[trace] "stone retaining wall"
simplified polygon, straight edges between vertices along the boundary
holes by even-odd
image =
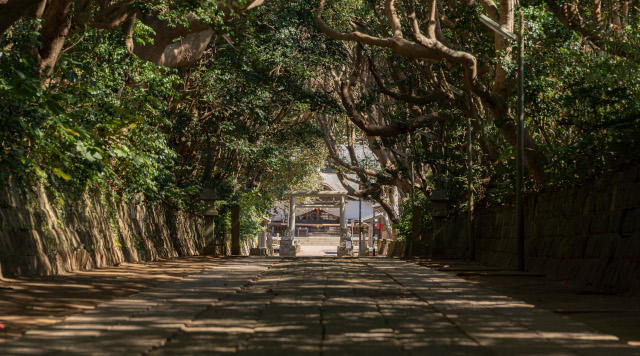
[[[619,291],[629,291],[640,292],[640,166],[605,177],[594,183],[587,184],[578,188],[528,197],[525,202],[525,265],[527,270],[564,278],[584,280],[595,287]],[[509,268],[516,268],[516,255],[514,207],[503,206],[498,208],[477,211],[474,218],[476,260],[489,264]],[[452,217],[432,232],[434,237],[432,248],[448,257],[468,257],[468,243],[466,232],[466,215]]]
[[[0,276],[52,275],[74,270],[116,265],[122,262],[140,262],[163,258],[194,255],[203,248],[201,225],[196,217],[183,212],[175,212],[163,205],[132,205],[122,202],[103,201],[97,196],[86,195],[75,199],[67,196],[54,197],[41,189],[27,194],[14,186],[6,186],[0,190]]]

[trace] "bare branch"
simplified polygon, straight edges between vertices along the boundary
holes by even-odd
[[[413,58],[427,58],[436,60],[440,60],[443,56],[442,54],[424,47],[419,44],[407,40],[400,37],[382,38],[375,37],[358,31],[354,31],[349,33],[336,31],[327,24],[322,18],[324,7],[326,0],[320,0],[315,19],[316,23],[322,31],[330,37],[336,40],[358,42],[364,44],[391,49],[406,57]]]
[[[415,0],[410,0],[409,5],[409,11],[408,18],[409,18],[414,38],[416,38],[420,32],[419,26],[415,10]]]
[[[391,125],[378,125],[370,123],[355,107],[352,101],[351,94],[351,79],[342,80],[339,93],[344,107],[352,122],[370,136],[390,137],[415,131],[415,129],[423,127],[435,121],[442,120],[453,119],[452,115],[448,113],[438,112],[434,112],[415,119],[410,122],[402,122]]]
[[[490,0],[479,0],[479,1],[483,8],[487,13],[488,16],[494,21],[498,22],[499,20],[499,12],[497,6],[494,1]]]
[[[454,99],[445,93],[430,93],[427,95],[421,96],[417,96],[409,94],[404,94],[392,91],[385,86],[382,80],[379,76],[375,68],[373,61],[369,59],[370,66],[370,71],[372,75],[380,90],[380,92],[393,98],[397,100],[400,100],[411,104],[423,106],[436,102],[444,101]]]
[[[329,151],[329,155],[334,162],[354,172],[363,174],[368,176],[386,179],[389,179],[390,177],[381,175],[377,172],[373,170],[351,165],[345,162],[339,156],[335,139],[333,135],[326,119],[319,118],[318,121],[321,125],[322,130],[324,135],[325,142]]]
[[[436,0],[429,0],[428,3],[428,16],[427,37],[431,39],[436,39],[436,26],[437,24],[436,20],[437,12],[437,5]]]
[[[393,37],[402,37],[401,24],[395,8],[395,0],[385,0],[385,5],[384,12],[390,24]]]
[[[263,0],[254,0],[247,8],[247,10],[251,10],[252,9],[263,5],[265,1]]]
[[[134,47],[133,37],[133,33],[135,25],[136,15],[134,12],[127,20],[123,25],[123,29],[125,33],[125,45],[129,53],[133,53]]]
[[[601,0],[593,0],[593,7],[592,16],[594,23],[598,24],[599,26],[602,22],[602,17]]]
[[[318,118],[318,121],[324,134],[323,136],[327,147],[328,148],[330,157],[332,161],[341,166],[358,174],[370,177],[374,177],[379,182],[387,182],[405,190],[409,188],[408,183],[402,179],[370,169],[360,167],[346,162],[339,156],[335,139],[331,131],[328,120],[325,118]]]

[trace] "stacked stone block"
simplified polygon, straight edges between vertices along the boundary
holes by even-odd
[[[130,204],[126,202],[117,202],[87,194],[83,196],[63,195],[61,200],[56,198],[41,186],[29,191],[19,189],[17,184],[11,182],[0,189],[0,275],[15,276],[53,275],[75,270],[116,265],[123,262],[139,262],[171,257],[184,256],[197,254],[204,244],[200,222],[190,214],[173,211],[163,204]]]
[[[525,202],[525,266],[528,271],[540,272],[559,277],[580,279],[595,287],[615,291],[629,291],[640,292],[640,166],[605,177],[595,182],[571,189],[528,197]],[[509,205],[495,208],[476,211],[474,222],[476,259],[484,263],[511,269],[516,269],[516,249],[514,208]],[[444,255],[448,257],[467,257],[468,247],[466,232],[466,215],[452,217],[433,231],[435,238],[439,238],[444,245]]]
[[[296,248],[294,244],[294,241],[292,237],[283,237],[280,242],[279,255],[282,257],[296,257]]]

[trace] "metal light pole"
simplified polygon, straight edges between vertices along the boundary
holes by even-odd
[[[467,116],[467,131],[468,135],[467,140],[467,201],[468,205],[467,226],[467,235],[469,247],[470,260],[475,260],[475,245],[473,223],[474,197],[473,190],[474,190],[473,177],[473,146],[472,127],[471,118]],[[474,110],[471,106],[473,103],[470,96],[469,104],[473,112]]]
[[[491,29],[498,34],[512,41],[518,40],[518,104],[517,125],[516,160],[516,238],[517,260],[517,269],[521,271],[525,271],[524,244],[524,218],[523,195],[524,155],[524,24],[522,11],[520,8],[519,15],[519,23],[518,36],[508,31],[485,15],[480,15],[480,20]]]
[[[518,53],[518,57],[519,67],[518,72],[519,76],[518,89],[518,112],[517,135],[517,156],[516,203],[516,224],[517,246],[517,268],[520,272],[525,270],[524,246],[524,218],[523,195],[524,156],[524,27],[522,9],[519,13]]]

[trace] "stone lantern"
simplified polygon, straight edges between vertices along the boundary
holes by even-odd
[[[262,217],[262,221],[261,221],[260,225],[262,229],[258,237],[258,247],[250,249],[250,255],[266,256],[272,254],[272,241],[271,237],[268,233],[267,228],[269,223],[271,223],[271,219],[266,217]]]
[[[447,210],[448,210],[449,200],[447,196],[447,189],[435,189],[429,199],[433,205],[433,211],[432,216],[435,218],[440,218],[446,216]]]
[[[430,248],[429,255],[432,257],[439,257],[443,255],[444,251],[444,243],[441,231],[438,233],[442,226],[443,221],[446,217],[449,204],[449,200],[447,196],[447,189],[435,189],[429,199],[433,205],[433,211],[432,216],[434,219],[434,223],[433,232],[429,242]]]
[[[214,220],[218,213],[215,209],[215,202],[217,199],[217,195],[215,191],[210,189],[204,189],[199,197],[205,204],[205,206],[202,214],[204,217],[204,238],[205,246],[201,252],[202,255],[216,255],[217,253],[214,231],[215,233],[215,225]]]

